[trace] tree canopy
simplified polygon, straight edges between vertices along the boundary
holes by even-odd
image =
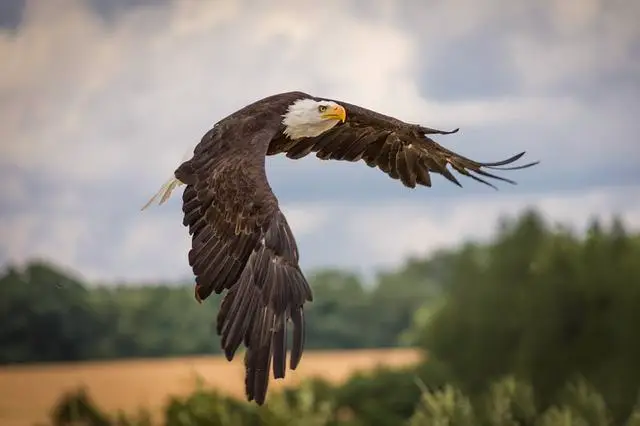
[[[15,363],[139,357],[156,357],[219,353],[219,340],[215,333],[215,321],[221,295],[214,295],[203,304],[198,304],[193,297],[193,285],[185,283],[146,285],[127,284],[95,286],[81,282],[56,266],[39,261],[32,261],[21,270],[10,266],[0,278],[0,343],[4,349],[0,354],[0,363]],[[433,292],[433,285],[413,271],[413,265],[397,272],[382,274],[374,286],[366,286],[360,277],[345,271],[327,270],[311,273],[309,278],[314,292],[314,302],[307,305],[307,348],[336,349],[390,347],[399,345],[401,333],[411,326],[413,312],[430,298]]]

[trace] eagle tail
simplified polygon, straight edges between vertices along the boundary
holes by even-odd
[[[162,205],[164,203],[170,198],[171,194],[175,188],[183,184],[181,181],[174,176],[166,182],[152,198],[143,206],[141,210],[145,210],[149,206],[157,200],[159,199],[158,205]]]

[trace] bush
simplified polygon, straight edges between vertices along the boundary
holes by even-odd
[[[415,413],[411,418],[409,424],[411,426],[430,426],[434,425],[467,426],[472,426],[476,425],[476,420],[473,407],[469,399],[457,389],[450,385],[446,385],[442,390],[433,391],[424,390],[421,398],[420,405]]]
[[[81,388],[74,392],[68,392],[62,395],[53,410],[51,415],[52,425],[57,426],[78,426],[82,425],[91,426],[109,426],[115,423],[97,407],[84,388]]]
[[[211,390],[198,386],[194,393],[185,398],[171,398],[164,412],[164,421],[167,426],[190,426],[194,425],[205,426],[218,426],[237,425],[256,426],[260,424],[256,410],[251,406],[235,399],[220,395],[217,391]]]
[[[614,421],[602,395],[584,379],[580,378],[567,383],[549,407],[541,412],[536,407],[532,385],[511,376],[504,377],[492,383],[486,392],[476,398],[467,395],[455,385],[446,384],[438,388],[429,388],[405,369],[396,371],[380,370],[376,374],[356,376],[343,387],[335,388],[331,395],[324,393],[331,386],[322,381],[303,382],[299,387],[272,394],[265,405],[261,407],[221,395],[215,391],[199,387],[190,396],[171,399],[164,410],[164,418],[156,424],[170,426],[343,426],[366,425],[452,426],[640,426],[640,393],[635,408],[627,418],[619,422]],[[153,424],[149,414],[141,410],[137,416],[128,417],[121,413],[111,416],[104,414],[93,402],[82,388],[76,392],[64,395],[53,411],[52,426],[149,426]],[[412,379],[418,399],[409,412],[403,408],[412,405],[413,395],[395,392],[404,388],[403,379]],[[383,394],[378,394],[383,384],[389,385]],[[338,402],[349,395],[349,402]]]

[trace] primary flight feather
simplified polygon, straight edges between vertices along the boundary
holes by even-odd
[[[248,400],[264,404],[271,370],[276,379],[285,377],[287,352],[287,328],[291,323],[293,334],[288,367],[295,369],[300,361],[305,342],[304,303],[312,300],[312,291],[299,265],[299,255],[296,241],[265,174],[265,156],[283,153],[291,159],[299,159],[313,152],[320,159],[355,161],[363,160],[368,166],[378,168],[407,187],[432,186],[430,173],[438,173],[457,185],[462,186],[449,167],[463,175],[495,188],[489,178],[516,183],[486,170],[520,170],[538,163],[505,167],[521,158],[524,152],[502,161],[483,163],[466,158],[441,146],[427,135],[455,133],[459,129],[444,131],[408,123],[346,102],[320,98],[301,92],[286,92],[261,99],[220,120],[202,138],[191,156],[175,170],[174,175],[142,209],[158,199],[161,205],[178,185],[186,185],[183,194],[183,222],[193,239],[188,259],[195,276],[195,297],[199,301],[227,289],[217,317],[217,332],[221,337],[221,346],[228,360],[232,359],[241,342],[245,344],[245,391]]]

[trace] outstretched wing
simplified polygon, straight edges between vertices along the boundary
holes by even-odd
[[[460,130],[444,131],[408,123],[358,106],[335,100],[347,110],[347,120],[321,135],[313,138],[304,138],[293,141],[281,137],[271,143],[268,154],[286,153],[287,158],[299,159],[314,151],[318,158],[329,160],[364,161],[371,167],[377,167],[392,178],[401,180],[405,186],[413,188],[417,185],[431,186],[430,172],[438,173],[457,185],[462,186],[447,166],[466,176],[495,188],[486,178],[496,179],[515,184],[512,180],[488,172],[487,170],[513,170],[531,167],[539,162],[517,166],[505,167],[523,156],[524,152],[502,161],[492,162],[480,162],[472,160],[445,148],[430,138],[429,134],[451,134]]]
[[[189,252],[189,262],[196,277],[196,298],[203,301],[213,292],[219,293],[228,288],[221,304],[217,320],[217,331],[221,338],[221,345],[228,360],[233,358],[241,342],[248,348],[245,354],[246,382],[246,397],[262,405],[266,397],[271,367],[275,378],[284,378],[286,369],[287,327],[289,320],[293,325],[293,337],[289,367],[295,370],[301,357],[304,345],[304,323],[303,304],[312,299],[312,292],[298,264],[298,251],[296,242],[289,226],[266,179],[264,160],[245,155],[221,159],[208,158],[207,150],[203,148],[195,158],[182,164],[176,171],[176,177],[186,184],[183,196],[184,223],[192,237],[192,247]]]

